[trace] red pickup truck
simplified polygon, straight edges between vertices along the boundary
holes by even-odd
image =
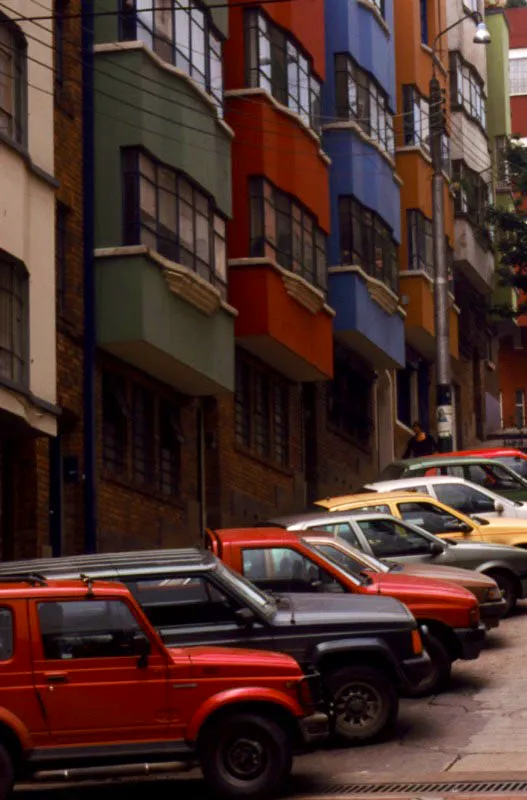
[[[382,595],[394,597],[406,605],[419,623],[425,627],[425,644],[434,666],[431,674],[418,685],[416,694],[428,694],[443,687],[449,680],[453,661],[460,659],[476,659],[479,655],[484,644],[485,628],[481,623],[477,600],[471,592],[448,582],[402,574],[352,573],[323,555],[294,533],[275,528],[208,530],[205,535],[205,546],[216,554],[220,559],[261,588],[279,594],[321,592],[347,592],[366,595]]]
[[[290,770],[294,749],[325,739],[329,732],[329,717],[313,708],[319,677],[304,676],[294,659],[284,654],[213,647],[167,648],[127,589],[119,584],[85,581],[51,581],[32,575],[0,581],[0,800],[10,797],[14,782],[37,783],[150,775],[174,770],[178,764],[199,764],[210,787],[223,798],[267,798],[280,790]]]

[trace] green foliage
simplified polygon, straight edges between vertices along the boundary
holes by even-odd
[[[506,6],[507,8],[511,8],[526,7],[527,5],[527,0],[507,0]]]
[[[508,207],[495,206],[488,209],[488,220],[495,232],[495,246],[499,256],[500,264],[498,271],[500,285],[513,287],[527,294],[527,148],[515,140],[510,140],[503,162],[508,166],[508,177],[514,198]],[[517,310],[502,306],[492,308],[493,312],[503,317],[515,317],[525,313],[527,308],[525,304],[519,304]]]

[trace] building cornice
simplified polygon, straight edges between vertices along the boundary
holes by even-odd
[[[279,275],[282,279],[286,292],[313,315],[323,312],[335,318],[336,312],[326,302],[324,293],[297,274],[284,268],[273,259],[257,257],[251,258],[242,258],[229,260],[229,268],[269,267]]]
[[[238,314],[237,310],[223,300],[218,289],[185,266],[169,260],[158,253],[143,245],[101,248],[95,250],[95,258],[104,259],[144,256],[159,267],[170,291],[192,305],[208,317],[219,311],[223,310],[235,318]]]

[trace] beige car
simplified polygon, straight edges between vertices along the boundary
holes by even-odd
[[[331,512],[352,511],[389,514],[412,523],[442,538],[455,539],[516,546],[527,548],[527,520],[512,518],[500,518],[484,519],[477,516],[469,517],[429,496],[410,491],[396,491],[392,492],[373,492],[329,498],[317,501],[316,505],[326,509]]]
[[[488,629],[497,627],[506,610],[506,603],[501,597],[501,593],[496,582],[490,576],[470,570],[453,567],[421,563],[407,563],[383,562],[360,551],[350,545],[341,538],[324,533],[297,531],[303,540],[349,572],[371,571],[377,573],[399,572],[418,577],[430,578],[447,581],[466,588],[474,594],[480,606],[481,619]]]

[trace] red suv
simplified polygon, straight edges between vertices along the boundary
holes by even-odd
[[[390,596],[404,603],[419,623],[427,628],[424,643],[433,663],[433,671],[418,686],[416,694],[427,694],[445,685],[449,680],[452,662],[457,659],[476,659],[484,644],[485,628],[480,622],[479,606],[475,595],[464,588],[447,582],[399,573],[377,574],[345,569],[313,548],[295,533],[276,528],[251,528],[206,531],[205,546],[210,549],[229,566],[242,574],[262,589],[285,594],[293,592],[345,592],[374,596],[379,595]]]
[[[33,577],[2,580],[0,587],[0,800],[7,798],[16,781],[68,780],[148,774],[174,769],[174,762],[199,763],[210,787],[222,797],[265,798],[279,790],[290,770],[294,748],[325,739],[329,729],[327,714],[314,710],[311,689],[318,677],[306,678],[293,658],[282,654],[207,647],[167,649],[127,589],[119,584],[85,581],[46,582],[42,577]]]

